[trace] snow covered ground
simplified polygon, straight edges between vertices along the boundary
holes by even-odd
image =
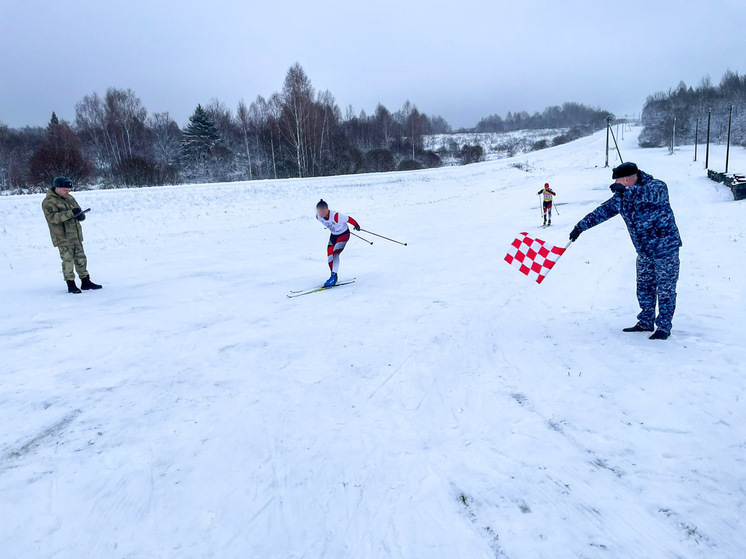
[[[415,172],[301,180],[78,193],[79,202],[93,210],[84,225],[92,278],[106,286],[101,292],[67,295],[36,196],[0,198],[0,356],[0,549],[7,558],[497,558],[739,558],[746,549],[746,368],[743,349],[745,261],[744,202],[733,202],[728,190],[708,180],[684,147],[675,154],[636,148],[636,134],[626,133],[622,154],[667,183],[684,242],[678,308],[670,341],[656,342],[620,330],[635,323],[634,252],[620,217],[582,235],[540,287],[502,261],[511,240],[523,230],[563,246],[573,224],[609,195],[610,169],[603,169],[604,132],[530,155],[531,173],[512,167],[515,159]],[[312,216],[320,196],[370,229],[409,242],[408,248],[377,240],[371,247],[353,238],[342,257],[341,278],[357,277],[353,285],[290,300],[287,291],[313,286],[326,279],[325,233]],[[555,227],[540,231],[537,192],[546,180],[559,193]],[[731,169],[746,168],[746,150],[732,151]]]

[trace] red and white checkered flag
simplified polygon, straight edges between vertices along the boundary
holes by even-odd
[[[504,261],[516,267],[524,274],[541,284],[546,276],[569,246],[570,242],[563,248],[550,245],[542,240],[529,237],[527,233],[522,233],[513,241]]]

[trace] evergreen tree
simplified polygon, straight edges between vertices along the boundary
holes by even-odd
[[[220,135],[215,125],[200,104],[198,105],[193,114],[189,119],[189,123],[183,131],[182,150],[183,154],[188,160],[195,161],[203,160],[214,153],[215,148],[219,146],[221,139]]]
[[[67,176],[75,182],[85,181],[93,171],[92,167],[82,154],[78,137],[66,122],[60,122],[54,112],[46,129],[44,138],[40,147],[31,157],[29,161],[29,170],[30,180],[37,185],[51,185],[52,180],[57,176]]]
[[[67,132],[60,122],[55,112],[53,112],[50,121],[46,127],[45,140],[46,145],[55,149],[64,149]]]
[[[57,131],[59,124],[59,120],[55,112],[53,112],[51,117],[50,122],[47,127],[47,132],[50,136],[55,134]]]

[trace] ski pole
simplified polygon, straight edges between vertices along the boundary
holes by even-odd
[[[356,234],[351,231],[350,230],[350,234],[358,238],[371,245],[373,245],[373,242],[366,239],[361,236]]]
[[[556,205],[553,204],[554,209],[556,214],[559,216],[559,213]]]
[[[408,244],[404,242],[402,242],[383,236],[364,229],[360,230],[363,231],[367,233],[383,239],[392,242],[405,246],[408,246]]]

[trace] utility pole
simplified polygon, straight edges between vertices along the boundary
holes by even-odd
[[[415,136],[414,138],[415,131],[414,116],[413,113],[410,117],[412,120],[412,160],[415,160]]]
[[[673,120],[672,134],[671,147],[670,153],[672,156],[675,150],[675,143],[676,123],[676,117],[674,117]]]
[[[607,127],[606,134],[606,156],[605,167],[609,168],[609,142],[610,126],[611,120],[612,120],[610,115],[609,114],[606,118]]]
[[[731,135],[732,117],[734,105],[731,105],[729,115],[728,127],[727,142],[726,158],[725,169],[725,173],[728,174],[729,162],[729,155]]]
[[[706,152],[706,159],[705,166],[708,171],[709,169],[709,153],[710,141],[711,119],[711,108],[708,111],[707,129]]]

